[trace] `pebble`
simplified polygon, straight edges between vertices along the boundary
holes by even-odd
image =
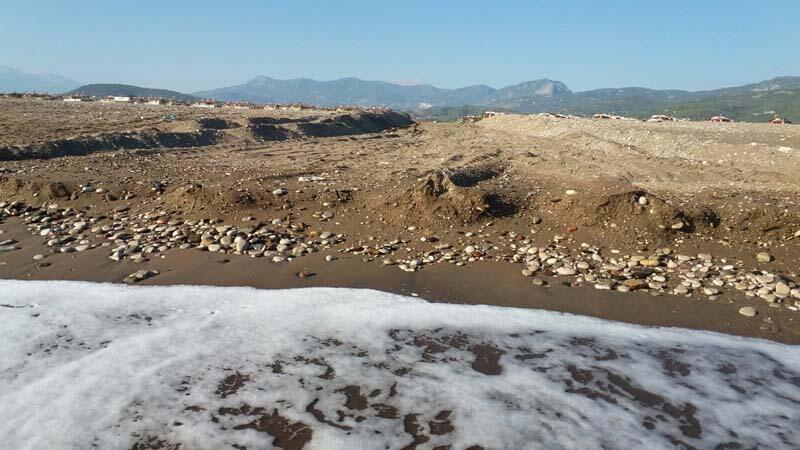
[[[753,317],[757,315],[757,311],[754,307],[748,306],[739,309],[739,314],[740,314],[747,317]]]
[[[576,269],[575,269],[571,267],[564,266],[557,268],[556,272],[558,275],[567,276],[575,275],[577,273]]]
[[[287,194],[288,191],[286,189],[282,188],[280,188],[273,190],[272,193],[277,196],[281,196]]]
[[[784,298],[790,295],[791,294],[791,290],[789,286],[783,282],[779,281],[775,286],[775,292],[774,290],[775,295],[779,297]]]
[[[766,252],[761,252],[756,255],[756,257],[757,261],[763,263],[768,263],[772,261],[773,259],[772,255]]]

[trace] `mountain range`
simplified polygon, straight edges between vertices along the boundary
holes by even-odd
[[[0,92],[35,92],[60,93],[79,87],[80,83],[74,80],[55,74],[30,74],[8,66],[0,66]]]
[[[478,114],[488,110],[524,113],[554,112],[586,116],[600,112],[643,118],[657,113],[702,120],[719,113],[738,121],[764,122],[776,115],[800,123],[800,77],[781,77],[746,85],[705,91],[659,90],[636,87],[612,88],[575,92],[559,81],[544,79],[528,81],[498,89],[483,84],[454,89],[439,88],[428,84],[403,84],[347,78],[329,81],[321,81],[305,78],[282,80],[261,75],[242,84],[186,94],[180,92],[119,84],[92,84],[79,87],[76,81],[56,75],[33,75],[0,65],[0,91],[64,92],[98,96],[121,95],[174,98],[191,101],[196,98],[206,98],[224,101],[248,101],[258,103],[304,103],[322,106],[355,105],[364,106],[383,106],[410,112],[423,119],[453,120],[467,114]]]
[[[800,121],[800,77],[780,77],[752,84],[705,91],[659,90],[636,87],[598,89],[573,93],[563,82],[547,79],[529,81],[498,89],[485,85],[477,85],[456,89],[445,89],[427,85],[402,85],[379,81],[367,81],[354,78],[347,78],[331,81],[318,81],[304,78],[283,80],[260,76],[244,84],[194,93],[195,96],[227,101],[251,101],[261,103],[291,103],[300,102],[324,106],[348,105],[383,106],[412,112],[419,117],[428,119],[451,120],[466,114],[475,114],[490,110],[524,113],[555,112],[585,116],[600,112],[643,118],[656,114],[664,114],[701,120],[721,113],[738,121],[766,121],[777,115],[796,122]]]

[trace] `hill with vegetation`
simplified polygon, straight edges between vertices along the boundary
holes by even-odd
[[[161,98],[188,101],[197,100],[197,97],[172,90],[148,88],[123,84],[117,84],[100,83],[85,85],[65,93],[65,95],[76,95],[100,97],[115,96],[124,96],[150,98]]]

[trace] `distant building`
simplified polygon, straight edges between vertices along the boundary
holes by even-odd
[[[786,119],[778,117],[776,117],[769,121],[770,124],[791,124],[792,122]]]
[[[81,102],[82,100],[81,98],[71,97],[64,97],[63,100],[65,102]]]
[[[115,102],[129,102],[131,101],[131,97],[127,96],[113,96],[112,99]]]
[[[657,122],[672,121],[676,121],[677,119],[671,116],[663,115],[653,115],[649,120],[648,118],[648,122]]]
[[[724,116],[718,115],[720,116],[715,116],[708,120],[711,122],[716,123],[726,123],[733,122],[731,119]]]
[[[203,108],[213,108],[217,106],[214,102],[206,101],[202,101],[200,102],[196,102],[191,104],[190,106],[194,107]]]

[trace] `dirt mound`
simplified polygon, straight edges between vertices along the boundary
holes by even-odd
[[[458,222],[466,224],[475,222],[486,217],[502,217],[515,214],[518,210],[518,206],[510,199],[500,194],[482,189],[464,181],[468,179],[468,173],[440,170],[429,174],[396,200],[395,205],[399,205],[407,211],[397,217],[404,221],[425,224],[431,224],[439,222],[448,223]]]
[[[330,137],[369,133],[376,133],[390,129],[409,126],[414,123],[409,116],[391,111],[386,111],[380,113],[364,112],[353,114],[347,114],[304,123],[298,122],[297,127],[303,135],[314,137]]]
[[[221,136],[214,130],[203,130],[196,132],[133,132],[113,133],[92,137],[53,140],[45,143],[18,147],[0,148],[0,161],[87,155],[96,152],[127,149],[178,148],[212,146],[221,140]]]
[[[247,190],[226,188],[220,189],[205,186],[198,183],[191,183],[177,188],[163,195],[163,198],[167,204],[172,205],[187,213],[199,214],[204,213],[226,213],[271,208],[281,204],[278,200],[277,204],[274,196]]]
[[[229,129],[240,128],[242,125],[234,121],[221,118],[211,117],[204,117],[197,120],[199,127],[203,129],[224,130]]]
[[[282,141],[297,136],[292,131],[278,125],[264,124],[250,126],[250,130],[251,134],[261,140],[266,141]]]
[[[247,119],[250,126],[269,125],[278,125],[290,123],[301,122],[307,122],[313,119],[307,118],[295,119],[284,117],[251,117]]]
[[[266,141],[283,141],[291,138],[310,137],[334,137],[370,133],[376,133],[395,128],[408,126],[414,123],[409,116],[391,111],[378,112],[364,112],[341,115],[319,119],[309,118],[300,118],[296,119],[267,117],[252,117],[248,119],[251,134],[259,139]]]
[[[655,195],[639,189],[632,189],[611,194],[574,201],[567,206],[567,215],[572,217],[575,222],[587,226],[601,225],[606,226],[610,225],[619,229],[648,233],[675,232],[692,232],[699,226],[713,227],[719,224],[719,218],[711,209],[707,208],[690,213],[675,206]]]

